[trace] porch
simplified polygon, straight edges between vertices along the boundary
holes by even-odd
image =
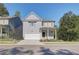
[[[56,35],[57,37],[56,30],[56,29],[48,27],[43,27],[40,29],[41,35],[41,40],[53,40],[51,39],[56,40]]]
[[[14,35],[13,37],[14,34],[12,30],[11,30],[9,25],[0,25],[0,39],[14,39]]]
[[[0,25],[0,36],[1,40],[3,38],[8,38],[9,36],[9,26],[7,25]]]

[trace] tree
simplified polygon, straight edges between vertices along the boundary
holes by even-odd
[[[16,16],[20,17],[20,13],[21,12],[17,11],[15,12],[15,16]]]
[[[64,40],[65,41],[69,41],[76,40],[78,38],[78,34],[79,32],[78,31],[79,27],[77,26],[78,22],[76,21],[79,21],[79,20],[78,16],[77,16],[70,11],[70,12],[64,14],[64,16],[60,19],[60,23],[58,33],[58,38]]]
[[[9,16],[9,12],[8,11],[2,2],[1,4],[0,2],[0,16]]]

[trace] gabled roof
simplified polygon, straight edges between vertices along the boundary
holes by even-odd
[[[32,11],[32,12],[29,13],[25,19],[25,21],[41,21],[43,19],[39,17],[36,13]]]
[[[42,18],[37,14],[35,12],[31,11],[25,18],[23,21],[37,21],[50,22],[56,22],[52,20],[47,20]]]

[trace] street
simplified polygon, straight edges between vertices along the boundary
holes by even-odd
[[[46,44],[42,45],[0,45],[0,55],[78,55],[79,53],[79,44]]]

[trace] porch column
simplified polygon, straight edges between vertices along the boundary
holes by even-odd
[[[40,29],[40,39],[42,39],[42,31]]]
[[[54,33],[55,37],[55,41],[57,38],[57,32],[55,28],[55,35]]]
[[[49,39],[49,29],[47,29],[47,39]]]
[[[0,26],[1,28],[1,39],[3,35],[2,32],[2,26]]]

